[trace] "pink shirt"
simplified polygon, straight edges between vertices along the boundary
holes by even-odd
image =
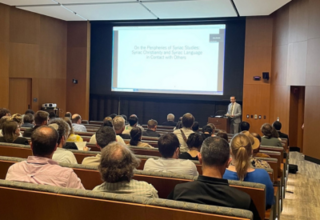
[[[48,158],[42,157],[33,156],[29,156],[27,160],[17,163],[9,167],[6,177],[6,180],[25,182],[39,184],[57,186],[63,187],[80,189],[84,189],[83,185],[82,185],[81,181],[71,168],[62,167],[56,162]]]

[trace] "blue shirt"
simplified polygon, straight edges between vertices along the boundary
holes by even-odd
[[[250,172],[245,176],[244,181],[249,182],[260,183],[266,185],[266,205],[267,207],[271,207],[274,202],[273,200],[274,194],[273,184],[270,179],[269,175],[267,171],[263,169],[256,169],[252,172]],[[235,180],[239,180],[237,173],[233,171],[227,170],[226,170],[223,176],[224,179]]]

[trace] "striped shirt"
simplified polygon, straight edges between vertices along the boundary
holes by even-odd
[[[152,185],[147,183],[143,181],[139,181],[135,180],[132,179],[130,182],[126,182],[110,183],[105,182],[100,185],[96,186],[93,190],[93,191],[97,191],[113,193],[126,194],[131,194],[137,196],[141,196],[151,198],[158,198],[158,192]]]

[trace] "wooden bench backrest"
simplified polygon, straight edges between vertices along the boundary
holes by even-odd
[[[157,190],[160,198],[166,198],[173,189],[176,184],[188,182],[193,180],[164,177],[152,176],[147,175],[135,174],[133,178],[141,181],[145,181],[153,185]],[[101,178],[100,174],[98,170],[93,170],[77,168],[72,168],[80,179],[81,179],[82,183],[86,189],[90,190],[94,188],[95,186],[99,185],[103,182]],[[254,188],[235,185],[231,185],[231,186],[249,194],[255,204],[260,215],[264,220],[265,210],[265,191],[261,189]],[[8,169],[11,165],[16,162],[10,161],[0,160],[0,178],[4,179]]]
[[[167,218],[174,219],[195,220],[193,219],[210,220],[248,220],[248,218],[235,217],[192,211],[184,210],[176,208],[171,208],[149,205],[93,198],[72,195],[52,193],[6,187],[1,186],[0,189],[1,198],[6,202],[0,206],[1,219],[25,219],[27,215],[29,219],[33,219],[37,220],[44,219],[57,219],[61,220],[78,219],[93,219],[91,218],[100,219],[135,220],[147,220],[151,219],[156,220],[162,220]],[[33,205],[24,205],[25,201]],[[19,211],[17,211],[17,206],[19,207]],[[46,208],[41,208],[45,205]]]

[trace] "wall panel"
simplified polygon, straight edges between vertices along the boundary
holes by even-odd
[[[289,44],[288,53],[288,60],[287,81],[287,85],[301,85],[301,86],[305,85],[306,79],[306,74],[307,50],[308,44],[307,46],[307,41],[300,41],[302,42],[291,43]]]
[[[89,93],[90,71],[90,22],[68,22],[68,34],[67,61],[67,79],[66,83],[67,89],[67,105],[66,103],[67,110],[73,113],[77,113],[81,115],[83,119],[89,119]],[[79,84],[73,84],[71,79],[77,79]]]
[[[320,51],[320,38],[314,38],[316,39],[312,39],[308,40],[307,57],[307,64],[306,85],[315,86],[320,86],[320,67],[319,63]],[[320,28],[318,28],[319,29],[320,31]]]
[[[40,18],[44,16],[42,16],[38,14],[32,13],[12,7],[10,7],[10,42],[15,43],[37,44],[38,44],[39,40],[40,24]]]

